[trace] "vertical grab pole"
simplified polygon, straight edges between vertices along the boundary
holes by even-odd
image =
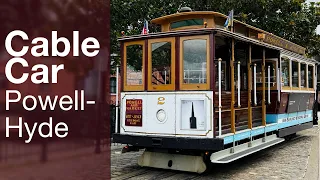
[[[119,100],[118,93],[119,93],[118,90],[119,74],[119,68],[117,65],[116,72],[116,104],[115,102],[116,108],[116,112],[115,127],[115,133],[118,133],[118,125],[119,127],[118,122],[118,107],[119,109],[118,104],[118,98]]]
[[[238,61],[238,67],[237,65],[238,73],[238,107],[240,108],[241,107],[240,100],[240,92],[241,94],[240,89],[241,88],[240,85],[241,87],[240,78],[241,80],[240,75],[240,61]]]
[[[222,134],[222,130],[221,117],[221,111],[222,107],[221,102],[221,63],[222,59],[220,57],[218,60],[218,74],[219,90],[219,138]]]
[[[250,130],[252,129],[252,75],[251,62],[252,64],[251,53],[252,47],[250,43],[249,46],[249,53],[248,70],[248,101],[248,127]],[[248,144],[250,148],[252,145],[252,131],[251,131],[250,132],[250,143]]]
[[[266,94],[266,79],[265,70],[266,72],[265,63],[265,48],[263,48],[262,66],[261,70],[262,72],[262,124],[264,127],[264,135],[263,142],[265,142],[266,138],[265,140],[266,134],[266,96],[265,98]]]
[[[231,53],[231,63],[230,61],[231,69],[231,106],[230,104],[231,112],[231,134],[232,132],[235,136],[236,131],[235,126],[235,93],[234,74],[234,50],[235,42],[234,38],[232,38],[232,42],[231,47],[232,48]],[[231,153],[234,153],[235,141],[234,135],[233,137],[233,148],[231,148]]]
[[[270,66],[268,66],[268,104],[271,104],[271,100],[270,95],[271,94],[270,89],[271,88],[270,85]]]
[[[277,77],[276,75],[277,80],[277,84],[278,94],[278,102],[280,102],[280,90],[281,86],[280,82],[281,84],[280,77],[280,68],[277,68]]]
[[[256,88],[256,66],[258,65],[254,64],[254,106],[257,106],[257,98],[256,91],[257,93]]]

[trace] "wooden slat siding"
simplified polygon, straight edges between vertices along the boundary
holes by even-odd
[[[286,113],[287,108],[288,100],[289,93],[281,93],[281,100],[280,105],[278,109],[278,114],[282,114]]]
[[[232,100],[231,93],[229,92],[223,91],[221,95],[222,110],[225,110],[230,109],[230,105]],[[240,96],[241,94],[241,108],[249,107],[248,106],[248,95],[247,91],[241,91]],[[219,103],[218,94],[215,94],[214,99],[214,107],[218,107]],[[235,95],[236,100],[238,96],[237,94],[236,94]]]
[[[262,119],[262,108],[260,107],[258,108],[253,108],[252,111],[252,115],[253,113],[252,117],[253,121],[258,119]]]
[[[144,79],[145,77],[144,84],[144,88],[145,86],[144,90],[147,91],[148,91],[148,83],[149,85],[148,80],[149,82],[148,75],[148,67],[149,69],[148,64],[149,61],[148,58],[149,60],[148,53],[149,55],[148,50],[148,40],[145,40],[144,46],[145,50],[144,48],[145,58],[145,67],[143,67],[144,69]]]
[[[124,90],[124,66],[125,68],[124,63],[124,44],[122,41],[120,44],[120,51],[121,61],[120,72],[121,80],[120,91],[123,92]]]
[[[243,109],[235,111],[235,128],[237,128],[241,126],[243,127],[245,125],[248,129],[248,121],[247,116],[248,118],[248,113],[247,109]],[[252,126],[255,127],[259,126],[263,123],[261,123],[262,117],[262,108],[260,107],[258,108],[254,108],[252,109],[253,113],[252,121],[254,125]],[[231,130],[231,111],[226,111],[228,112],[223,112],[221,113],[222,121],[222,130],[229,129]],[[216,112],[215,115],[215,121],[218,121],[218,112]],[[215,128],[217,132],[218,130],[218,126],[216,126]]]
[[[239,110],[235,112],[236,118],[235,128],[244,127],[244,126],[247,127],[243,129],[246,129],[248,128],[248,122],[247,115],[248,117],[248,112],[245,108],[244,110]],[[230,111],[228,112],[223,112],[222,115],[222,128],[223,134],[227,133],[231,133],[231,113]],[[262,122],[261,123],[262,117],[262,108],[260,107],[258,108],[253,108],[253,116],[252,120],[253,124],[252,126],[255,127],[261,126]],[[218,132],[218,127],[216,127],[216,136]],[[218,114],[217,112],[216,114]]]
[[[279,105],[278,98],[278,92],[276,91],[271,91],[270,95],[271,97],[271,104],[268,104],[267,107],[267,111],[266,109],[267,114],[277,114],[278,112]]]
[[[266,67],[265,66],[265,50],[266,52],[265,48],[263,48],[262,67],[262,125],[265,126],[266,126],[266,89],[265,84],[266,86],[265,79],[266,75],[265,74]]]
[[[251,68],[252,58],[251,60],[252,52],[252,46],[253,45],[249,44],[249,61],[247,65],[248,71],[248,92],[247,97],[248,95],[248,102],[247,100],[248,106],[248,128],[251,129],[252,129],[252,108],[251,106],[252,102],[251,98],[252,90],[252,73]]]
[[[315,94],[313,92],[311,95],[310,93],[309,103],[308,110],[312,110],[313,109],[313,105],[315,100],[314,98]]]
[[[239,122],[246,122],[247,124],[248,120],[247,117],[248,113],[247,109],[243,109],[239,110],[236,110],[235,112],[236,118],[235,117],[235,122],[236,126]],[[221,113],[222,121],[222,125],[231,124],[231,111],[225,111]],[[261,108],[253,108],[253,110],[252,110],[254,114],[253,115],[253,120],[260,119],[262,118],[261,113]],[[215,112],[215,120],[218,120],[218,112]]]
[[[175,47],[176,51],[175,56],[175,64],[176,68],[175,73],[175,87],[176,91],[179,91],[180,89],[180,84],[179,80],[180,74],[179,75],[180,71],[180,37],[176,37],[175,40]]]

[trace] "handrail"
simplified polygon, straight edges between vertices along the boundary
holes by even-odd
[[[256,84],[257,84],[256,81],[256,68],[257,64],[254,64],[254,103],[255,107],[257,104],[257,100],[256,89],[257,91]]]
[[[222,126],[221,122],[222,124],[221,119],[221,107],[222,109],[221,102],[221,63],[222,59],[220,57],[218,60],[218,74],[219,90],[219,138],[222,134]]]
[[[115,125],[115,133],[118,133],[118,125],[119,127],[118,122],[118,107],[119,109],[118,104],[118,98],[119,100],[118,93],[119,93],[118,90],[118,86],[119,82],[118,84],[119,78],[119,68],[117,65],[116,72],[116,104],[115,102],[116,108],[116,117],[115,122],[116,120]]]
[[[272,104],[271,103],[270,93],[271,95],[270,91],[270,87],[271,89],[270,84],[270,66],[268,66],[268,104]]]
[[[281,88],[280,81],[280,68],[278,68],[277,71],[277,84],[278,88],[277,86],[278,92],[278,102],[280,102],[280,93],[281,89],[279,88]]]
[[[238,68],[237,66],[238,70],[238,107],[241,107],[240,100],[240,92],[241,86],[240,88],[241,83],[240,82],[240,61],[238,61]]]

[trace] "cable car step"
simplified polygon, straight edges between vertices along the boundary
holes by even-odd
[[[211,162],[214,163],[228,163],[236,160],[261,150],[272,146],[282,142],[286,139],[282,138],[278,138],[277,135],[271,135],[265,137],[265,141],[263,141],[263,138],[257,139],[258,140],[253,140],[250,146],[250,142],[246,143],[236,146],[233,149],[232,147],[218,152],[212,154],[210,158]]]

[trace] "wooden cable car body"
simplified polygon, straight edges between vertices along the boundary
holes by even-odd
[[[121,95],[120,117],[114,137],[114,142],[129,144],[123,152],[146,148],[138,163],[142,166],[180,170],[201,173],[205,171],[210,163],[227,163],[284,141],[285,138],[301,130],[311,128],[317,118],[313,111],[316,94],[316,61],[305,57],[305,48],[264,31],[235,20],[231,29],[226,30],[223,26],[227,16],[214,12],[181,12],[156,19],[151,22],[161,25],[162,32],[144,35],[128,36],[120,38],[122,56],[121,75],[122,80]]]

